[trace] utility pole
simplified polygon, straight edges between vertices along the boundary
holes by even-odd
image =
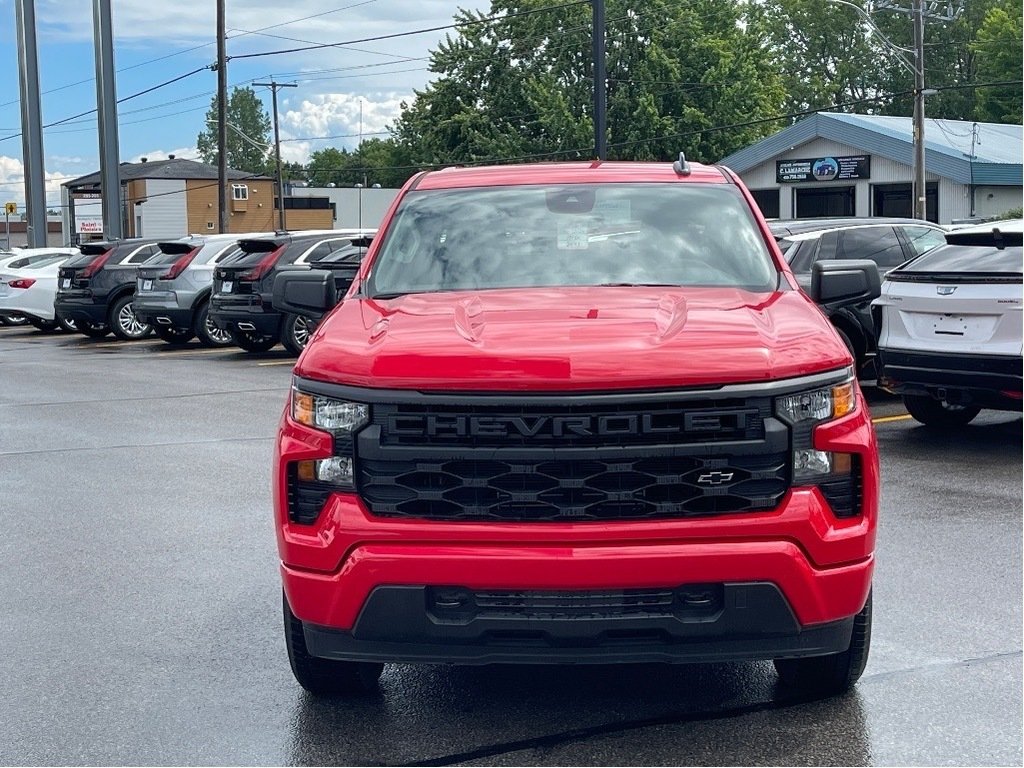
[[[274,130],[277,184],[279,207],[279,230],[286,231],[285,208],[285,202],[280,151],[279,121],[277,99],[277,89],[287,87],[297,87],[296,83],[278,83],[272,80],[268,83],[253,83],[253,86],[271,88],[274,117]]]
[[[39,82],[34,0],[15,0],[17,42],[20,77],[20,100],[23,158],[27,216],[27,247],[46,247],[47,233],[46,199]],[[9,246],[9,223],[7,233]]]
[[[940,3],[936,0],[928,0],[926,9],[924,0],[912,0],[909,8],[901,6],[897,0],[875,0],[872,8],[910,15],[913,26],[914,52],[913,68],[914,82],[913,138],[913,181],[912,190],[914,218],[927,220],[927,193],[925,147],[925,97],[937,91],[925,88],[925,19],[952,22],[964,12],[964,0],[959,0],[955,8],[952,0],[947,0],[944,9],[940,9]]]
[[[217,140],[218,152],[218,232],[228,233],[227,172],[227,67],[226,44],[226,0],[217,0],[217,83],[218,105]]]
[[[925,104],[924,43],[924,15],[923,0],[913,0],[913,20],[915,61],[915,72],[913,126],[914,148],[913,217],[924,221],[927,217],[927,204],[924,135]]]
[[[598,160],[605,160],[607,156],[606,117],[607,97],[605,34],[605,0],[592,0],[592,47],[593,69],[594,107],[595,155]]]
[[[101,193],[105,236],[109,239],[119,239],[123,237],[123,217],[119,168],[119,149],[117,115],[116,82],[113,45],[111,0],[93,0],[94,37],[98,127],[101,174]]]

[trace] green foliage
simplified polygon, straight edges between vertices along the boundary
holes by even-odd
[[[268,150],[271,146],[271,119],[252,88],[235,87],[229,96],[227,106],[227,163],[230,168],[249,173],[274,175],[276,167],[272,155]],[[197,136],[197,148],[204,162],[216,165],[218,156],[217,128],[218,100],[215,95],[206,114],[204,129]]]
[[[1006,4],[1008,8],[998,7],[990,9],[984,18],[970,49],[977,58],[977,74],[980,80],[991,82],[1022,80],[1022,3],[1017,0]],[[979,90],[976,101],[976,116],[979,120],[993,122],[1018,123],[1022,122],[1022,91],[1019,83],[1014,85]]]
[[[390,188],[400,187],[417,169],[410,165],[408,153],[394,141],[373,138],[363,142],[355,151],[328,147],[313,152],[305,171],[305,176],[313,186],[325,186],[330,183],[340,186],[367,185],[379,184],[383,187]]]
[[[607,0],[608,154],[613,159],[670,159],[681,149],[694,159],[712,161],[771,132],[776,126],[748,126],[725,131],[708,131],[712,127],[740,123],[780,110],[785,96],[781,78],[762,50],[767,29],[760,3],[743,0],[648,0],[639,11],[634,1]],[[483,24],[461,27],[455,36],[449,35],[432,54],[431,69],[437,76],[407,107],[395,125],[396,141],[415,163],[460,163],[497,160],[593,158],[593,76],[591,54],[591,10],[586,4]],[[456,20],[465,23],[495,14],[528,11],[549,5],[548,0],[494,0],[486,15],[462,10]]]

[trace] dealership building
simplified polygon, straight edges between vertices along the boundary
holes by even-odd
[[[822,112],[808,117],[720,161],[734,170],[750,189],[766,217],[787,219],[829,216],[912,216],[913,138],[912,118]],[[997,216],[1022,205],[1022,127],[1018,125],[927,119],[925,127],[925,151],[927,219],[943,224],[969,219]]]

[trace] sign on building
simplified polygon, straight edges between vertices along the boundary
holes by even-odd
[[[866,155],[784,160],[776,161],[776,183],[817,182],[824,182],[836,180],[870,179],[870,157]]]
[[[104,230],[102,203],[101,195],[97,194],[76,195],[73,199],[75,228],[76,234],[103,234]]]

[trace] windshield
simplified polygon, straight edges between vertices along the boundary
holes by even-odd
[[[734,186],[705,184],[604,184],[600,185],[531,186],[415,191],[405,197],[376,259],[368,283],[368,294],[377,297],[423,292],[552,286],[646,285],[727,286],[759,291],[774,290],[779,276],[750,211]]]

